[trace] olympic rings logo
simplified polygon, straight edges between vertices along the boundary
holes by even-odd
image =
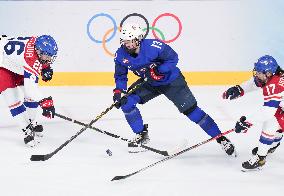
[[[87,24],[87,34],[90,39],[94,42],[98,44],[102,44],[103,49],[105,53],[114,58],[114,54],[107,49],[106,44],[108,42],[112,40],[115,36],[118,30],[122,27],[124,22],[131,17],[136,16],[142,18],[145,22],[147,27],[142,30],[146,32],[144,38],[146,38],[150,30],[151,30],[154,37],[154,38],[159,40],[165,43],[169,43],[173,42],[178,39],[178,38],[181,34],[182,28],[182,24],[178,16],[175,15],[171,13],[164,13],[157,16],[154,20],[152,24],[152,26],[150,26],[148,21],[146,17],[141,14],[135,13],[129,14],[122,19],[119,26],[117,26],[116,21],[111,15],[104,13],[99,13],[90,18]],[[178,32],[176,36],[170,39],[166,40],[165,37],[164,33],[158,28],[156,26],[157,21],[163,17],[171,17],[177,21],[178,25]],[[114,28],[108,29],[101,40],[96,39],[94,35],[92,35],[91,31],[91,27],[93,20],[97,19],[99,17],[105,17],[110,20],[113,24]],[[157,32],[158,33],[160,37],[157,36]]]

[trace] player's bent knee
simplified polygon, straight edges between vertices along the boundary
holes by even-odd
[[[212,126],[216,124],[215,123],[213,119],[200,108],[197,105],[188,115],[187,113],[187,117],[192,121],[199,125],[199,126],[205,130],[207,130],[211,129]]]
[[[122,104],[121,108],[124,113],[128,113],[135,109],[136,108],[136,104],[139,102],[140,98],[136,95],[131,95],[127,98],[127,102],[123,105]]]
[[[196,105],[196,107],[194,108],[191,109],[193,110],[188,110],[186,116],[192,121],[198,124],[199,124],[206,115],[206,113],[200,108]]]
[[[197,107],[197,103],[195,103],[195,104],[185,111],[182,113],[187,116],[194,111]]]

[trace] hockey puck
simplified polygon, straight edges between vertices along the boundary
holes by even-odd
[[[112,154],[111,150],[107,149],[106,152],[109,156],[112,156]]]

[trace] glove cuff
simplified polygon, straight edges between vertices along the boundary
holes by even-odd
[[[49,107],[53,106],[53,101],[51,95],[50,97],[42,99],[43,100],[39,101],[39,105],[43,108]]]
[[[121,93],[122,93],[121,89],[119,89],[115,88],[114,90],[113,88],[113,92],[114,94]]]
[[[153,79],[158,81],[163,79],[164,77],[164,75],[159,73],[157,69],[157,67],[152,67],[154,68],[150,68],[150,74],[152,79],[153,77]]]
[[[244,91],[242,87],[240,85],[236,85],[236,86],[238,89],[240,93],[240,96],[243,96],[244,95]]]

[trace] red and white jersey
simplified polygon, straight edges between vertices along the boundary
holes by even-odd
[[[0,40],[0,67],[4,67],[5,69],[9,70],[14,73],[21,75],[23,75],[24,79],[24,84],[25,94],[26,98],[33,100],[38,101],[44,98],[38,88],[38,81],[41,74],[42,69],[43,65],[39,62],[39,58],[35,50],[34,45],[37,37],[15,37],[13,38],[5,38]]]
[[[260,121],[266,121],[275,117],[282,128],[284,128],[284,117],[284,113],[282,109],[284,104],[284,79],[283,75],[282,77],[278,75],[274,75],[267,83],[265,86],[261,87],[257,87],[255,83],[253,78],[247,81],[240,85],[243,89],[245,93],[258,89],[262,89],[263,98],[264,102],[260,113],[258,113],[262,115],[257,115],[257,119]],[[283,118],[281,122],[279,120]]]
[[[24,71],[26,71],[33,75],[38,77],[41,73],[42,65],[39,61],[34,46],[35,40],[36,42],[36,37],[19,37],[15,38],[9,38],[1,40],[0,43],[1,48],[0,49],[0,60],[1,58],[0,66],[20,75],[24,75]]]
[[[243,89],[245,93],[261,88],[263,92],[262,91],[264,102],[263,106],[273,107],[274,108],[278,108],[281,101],[282,103],[284,96],[284,79],[283,75],[282,77],[278,75],[274,75],[267,83],[265,86],[261,87],[257,87],[255,83],[253,78],[247,81],[240,85]]]
[[[280,103],[283,99],[284,95],[284,77],[278,76],[279,75],[274,75],[264,87],[262,87],[263,91],[264,101],[264,106],[272,107],[277,108],[279,107]]]

